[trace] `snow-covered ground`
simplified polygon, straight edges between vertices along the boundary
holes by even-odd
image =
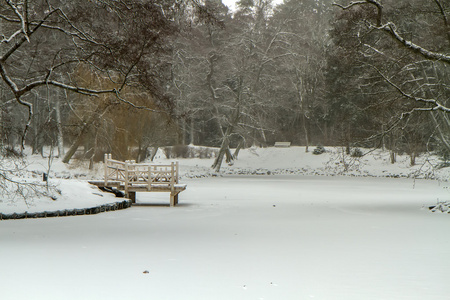
[[[408,177],[415,172],[405,162],[392,166],[382,152],[362,159],[357,167],[348,171],[352,176],[331,176],[342,173],[336,162],[337,152],[316,156],[296,147],[287,149],[255,149],[243,151],[234,166],[224,168],[223,174],[213,174],[208,168],[213,160],[188,159],[180,160],[183,171],[182,182],[188,184],[187,190],[180,194],[180,205],[174,208],[159,205],[169,203],[168,195],[161,193],[138,193],[136,201],[156,204],[152,206],[137,206],[124,210],[85,216],[0,221],[0,299],[196,299],[315,299],[336,300],[423,299],[432,300],[449,299],[450,261],[449,213],[430,213],[427,207],[449,198],[448,183],[443,181],[393,177]],[[55,160],[51,174],[69,178],[58,183],[62,193],[79,191],[79,197],[64,197],[53,202],[70,205],[83,201],[115,200],[107,195],[101,196],[82,181],[102,174],[100,170],[90,173],[74,167],[68,169]],[[37,171],[46,164],[35,158],[30,168]],[[0,212],[15,205],[0,202]],[[447,171],[442,169],[434,173],[444,178]],[[281,175],[284,169],[295,175]],[[240,174],[267,174],[271,175],[235,175]],[[308,176],[315,173],[329,176]],[[166,161],[161,155],[156,161]]]

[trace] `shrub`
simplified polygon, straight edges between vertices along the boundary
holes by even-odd
[[[167,158],[209,158],[217,156],[218,149],[214,148],[195,146],[183,145],[179,145],[175,146],[168,146],[162,148]]]
[[[364,155],[361,149],[357,148],[354,148],[351,153],[352,158],[353,157],[357,157],[358,158],[363,156]]]
[[[318,146],[313,150],[313,154],[315,155],[319,155],[325,153],[326,151],[324,147],[320,145]]]
[[[18,151],[12,147],[11,146],[8,146],[4,147],[2,152],[3,152],[4,157],[13,158],[19,158],[23,157],[23,154]]]
[[[163,150],[165,154],[166,157],[170,159],[171,158],[187,158],[189,153],[189,149],[188,146],[182,145],[175,145],[177,146],[172,146],[164,147]]]
[[[444,164],[446,164],[450,163],[450,152],[446,147],[442,146],[441,146],[437,149],[436,153],[441,159]]]

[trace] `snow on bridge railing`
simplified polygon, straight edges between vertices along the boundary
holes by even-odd
[[[129,187],[138,185],[141,186],[146,185],[148,190],[151,191],[152,187],[159,185],[168,185],[173,192],[175,184],[178,184],[179,179],[179,166],[178,162],[173,162],[170,164],[162,165],[137,163],[132,160],[124,162],[112,159],[112,154],[105,154],[104,161],[105,166],[104,183],[106,187],[111,183],[123,185],[127,193]]]

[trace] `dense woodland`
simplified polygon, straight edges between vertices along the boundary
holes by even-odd
[[[34,153],[42,153],[43,146],[51,146],[67,163],[81,148],[85,157],[94,161],[108,151],[120,159],[144,159],[150,147],[191,144],[221,147],[214,166],[219,169],[223,159],[233,160],[232,148],[273,145],[274,141],[290,141],[294,145],[315,145],[344,146],[350,153],[354,147],[382,147],[390,151],[393,163],[397,152],[410,154],[412,164],[416,155],[428,151],[435,151],[447,158],[450,153],[449,95],[450,91],[450,3],[446,0],[287,0],[274,7],[270,0],[239,0],[236,11],[231,11],[218,0],[91,0],[1,0],[0,5],[0,74],[2,79],[0,87],[0,143],[6,152],[20,152],[24,145],[32,147]]]

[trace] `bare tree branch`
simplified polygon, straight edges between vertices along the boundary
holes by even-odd
[[[50,12],[31,30],[30,29],[28,33],[21,38],[9,49],[0,58],[0,63],[4,63],[17,49],[19,49],[24,42],[29,41],[30,36],[38,30],[50,16],[54,14],[57,10],[54,10]]]
[[[438,52],[434,52],[426,49],[402,37],[398,32],[394,23],[389,22],[381,26],[376,29],[380,29],[390,34],[393,38],[399,42],[408,49],[414,52],[419,54],[428,59],[441,61],[445,63],[450,64],[450,55],[446,55]]]
[[[447,37],[449,44],[450,42],[450,26],[447,15],[443,6],[443,5],[440,0],[434,0],[436,4],[438,7],[443,19],[444,24],[447,30]]]
[[[377,9],[377,25],[369,25],[375,29],[381,30],[389,34],[393,39],[397,41],[401,44],[406,48],[414,52],[419,54],[428,59],[433,60],[438,60],[450,65],[450,56],[442,53],[431,51],[408,40],[398,33],[396,25],[392,22],[387,22],[383,24],[382,19],[382,6],[380,2],[376,0],[366,0],[364,1],[352,2],[347,6],[340,5],[335,3],[334,5],[339,7],[344,10],[359,5],[369,4],[374,5]]]
[[[393,87],[404,97],[411,100],[428,105],[431,105],[431,107],[415,108],[414,111],[442,111],[448,113],[450,113],[450,108],[447,107],[443,105],[438,101],[435,99],[428,99],[414,96],[403,91],[399,86],[392,82],[392,80],[385,76],[379,69],[374,66],[370,66],[379,73],[387,83]]]
[[[344,10],[347,10],[353,7],[354,6],[358,5],[369,4],[367,1],[358,1],[356,2],[352,2],[348,5],[346,6],[336,3],[331,4],[338,7],[339,7]]]
[[[7,4],[13,11],[19,19],[21,24],[21,27],[20,31],[24,34],[24,36],[29,43],[28,31],[27,26],[26,19],[19,11],[16,5],[9,0],[5,0],[5,1]],[[24,11],[26,15],[26,13],[27,5],[25,5]]]

